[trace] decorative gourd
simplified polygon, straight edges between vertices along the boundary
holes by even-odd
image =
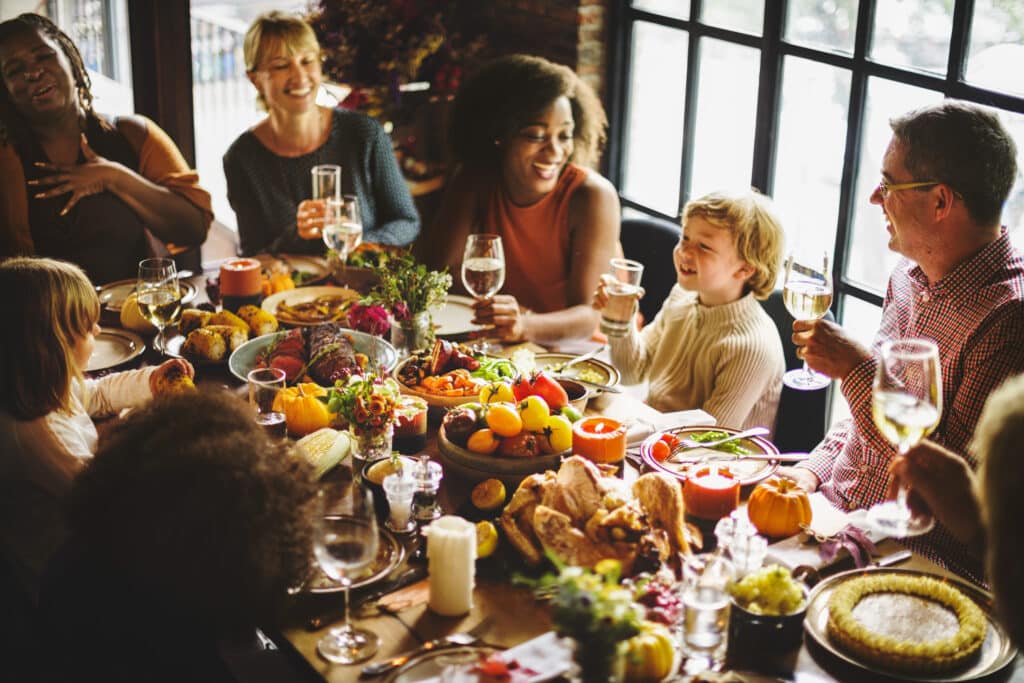
[[[660,624],[645,621],[641,625],[641,633],[624,642],[625,680],[629,683],[654,683],[667,677],[672,671],[675,655],[673,637],[666,627]]]
[[[288,432],[295,436],[303,436],[330,425],[331,417],[326,404],[319,400],[319,396],[326,396],[326,389],[314,383],[303,383],[279,391],[273,403],[273,409],[284,414]]]
[[[769,537],[789,537],[801,531],[800,524],[810,524],[812,517],[812,512],[808,495],[795,481],[782,477],[773,477],[758,485],[751,494],[748,501],[747,510],[750,520],[759,531]]]

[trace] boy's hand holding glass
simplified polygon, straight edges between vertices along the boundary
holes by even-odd
[[[600,328],[608,337],[618,337],[625,336],[634,320],[643,291],[640,284],[644,266],[640,262],[623,258],[611,258],[609,273],[603,276],[599,288],[604,290],[603,302],[600,308],[602,314]]]

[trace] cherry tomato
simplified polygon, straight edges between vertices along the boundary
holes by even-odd
[[[490,405],[486,415],[486,421],[488,426],[492,431],[500,436],[507,437],[515,436],[521,432],[523,428],[523,421],[518,412],[515,406],[509,403],[495,403]]]
[[[494,434],[491,429],[480,429],[473,433],[469,438],[466,445],[467,449],[475,453],[486,454],[491,454],[495,452],[500,444],[501,439]]]
[[[572,425],[566,417],[559,415],[551,415],[547,420],[543,433],[548,444],[550,446],[551,452],[556,453],[570,449],[572,446]]]
[[[531,394],[541,396],[547,403],[551,411],[557,411],[569,403],[568,395],[565,389],[550,375],[542,371],[533,376],[531,383]]]
[[[544,430],[543,429],[550,414],[550,409],[545,400],[539,396],[531,395],[522,400],[518,405],[520,415],[525,429],[532,432]]]
[[[671,449],[669,445],[663,440],[658,440],[653,444],[651,452],[654,459],[659,462],[664,461],[669,456]]]
[[[511,385],[506,382],[496,382],[484,386],[481,390],[479,396],[480,403],[487,404],[498,402],[507,402],[512,403],[517,401]]]
[[[520,374],[514,381],[512,385],[513,392],[516,402],[519,402],[523,400],[532,393],[529,378],[525,375]]]
[[[515,436],[503,439],[498,451],[502,455],[514,457],[532,457],[537,455],[540,451],[537,436],[529,432],[521,432]]]
[[[672,433],[666,432],[659,437],[661,441],[668,445],[670,449],[674,448],[679,442],[679,437]]]

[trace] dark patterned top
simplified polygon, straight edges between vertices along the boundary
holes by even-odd
[[[926,338],[938,344],[942,377],[943,406],[940,424],[929,438],[966,457],[972,467],[978,465],[968,448],[985,401],[991,392],[1006,379],[1024,370],[1024,257],[1013,248],[1005,229],[1001,237],[961,264],[941,281],[930,283],[920,267],[904,259],[892,274],[884,302],[881,324],[873,344],[873,356],[856,367],[840,385],[853,415],[833,428],[803,466],[813,471],[822,482],[821,492],[835,505],[848,510],[868,507],[886,498],[889,465],[897,450],[880,435],[872,420],[872,390],[880,344],[889,339]],[[948,568],[979,582],[983,575],[980,558],[974,557],[940,524],[930,533],[907,541],[907,545]]]
[[[363,223],[363,240],[367,242],[404,246],[414,241],[420,231],[420,221],[410,193],[396,161],[388,135],[376,121],[362,114],[335,108],[331,130],[325,144],[308,154],[297,157],[278,156],[265,147],[251,131],[246,131],[230,146],[223,159],[230,203],[237,216],[242,253],[247,255],[269,251],[291,253],[322,254],[326,248],[321,241],[300,239],[296,229],[296,209],[302,200],[312,198],[311,168],[319,164],[339,164],[342,168],[342,192],[358,195]]]

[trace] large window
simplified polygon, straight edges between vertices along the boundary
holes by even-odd
[[[1019,167],[1024,162],[1024,2],[1012,0],[623,0],[617,37],[618,100],[612,106],[611,174],[627,208],[675,219],[686,200],[720,187],[754,186],[774,197],[790,242],[834,252],[837,318],[852,330],[875,329],[885,284],[897,257],[888,250],[883,216],[867,199],[878,181],[881,158],[890,135],[889,117],[947,96],[977,102],[996,109],[1018,143]],[[1002,217],[1018,246],[1024,246],[1024,170],[1020,172]]]

